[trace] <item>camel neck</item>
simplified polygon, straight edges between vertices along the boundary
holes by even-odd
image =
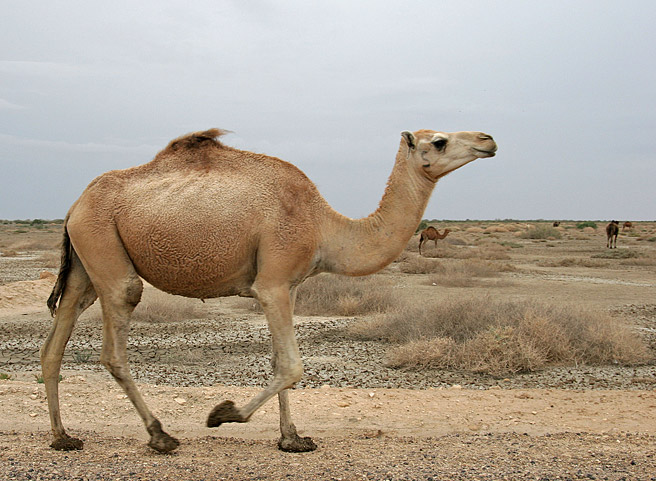
[[[402,143],[380,204],[375,212],[363,219],[351,219],[331,211],[329,226],[323,234],[323,240],[321,248],[321,266],[323,270],[335,273],[355,276],[368,274],[378,271],[396,259],[405,247],[417,228],[434,187],[435,183],[423,176],[409,165],[406,145]]]

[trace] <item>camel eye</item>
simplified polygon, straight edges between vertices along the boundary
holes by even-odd
[[[446,139],[436,139],[438,140],[434,140],[432,143],[438,151],[442,151],[446,147],[447,141]]]

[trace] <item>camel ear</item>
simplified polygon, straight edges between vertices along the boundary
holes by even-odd
[[[412,132],[408,131],[403,131],[401,134],[402,136],[405,140],[409,148],[409,149],[414,150],[416,147],[416,138],[414,134]]]

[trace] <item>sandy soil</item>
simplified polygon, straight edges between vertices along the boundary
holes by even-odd
[[[52,286],[53,278],[38,279],[44,267],[39,249],[26,249],[13,256],[0,257],[0,324],[4,349],[0,356],[0,371],[12,377],[0,383],[0,479],[146,480],[275,479],[449,479],[460,480],[483,479],[656,479],[656,376],[653,365],[624,369],[615,367],[594,371],[602,383],[574,382],[553,389],[545,380],[552,372],[507,379],[472,380],[457,373],[424,373],[450,380],[421,389],[379,388],[373,381],[359,380],[355,385],[327,383],[321,387],[305,387],[291,391],[292,414],[301,434],[313,437],[319,448],[312,453],[292,454],[277,451],[278,421],[277,402],[269,402],[246,424],[226,425],[214,430],[205,427],[205,418],[214,405],[227,398],[243,404],[259,389],[235,381],[186,386],[171,375],[172,382],[140,382],[141,392],[168,432],[181,440],[181,446],[173,455],[159,455],[146,448],[147,435],[129,401],[107,374],[96,366],[66,361],[61,384],[63,419],[70,433],[85,440],[84,451],[63,453],[50,450],[49,422],[43,385],[34,381],[39,369],[36,357],[49,322],[43,303]],[[634,263],[603,259],[595,267],[561,266],[564,258],[586,259],[604,251],[605,239],[601,231],[584,234],[575,229],[563,230],[563,239],[543,242],[520,239],[511,232],[467,232],[468,225],[459,225],[452,238],[489,240],[522,245],[508,250],[506,262],[517,268],[503,274],[503,284],[495,278],[473,287],[437,289],[418,281],[422,276],[401,274],[392,266],[386,273],[407,287],[408,296],[445,298],[467,295],[489,295],[511,299],[535,298],[543,301],[591,306],[619,316],[652,342],[656,326],[654,250],[654,224],[641,224],[634,236],[622,234],[619,248],[637,251],[646,261]],[[256,324],[262,320],[227,299],[207,304],[212,316],[237,317]],[[29,231],[29,244],[52,241],[53,233]],[[17,240],[10,230],[0,231],[0,250],[7,249]],[[591,376],[585,368],[567,369],[575,380]],[[166,369],[188,371],[193,360],[170,365]]]

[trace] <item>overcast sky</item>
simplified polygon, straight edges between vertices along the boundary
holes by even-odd
[[[376,209],[390,173],[402,131],[425,128],[444,131],[479,130],[492,134],[500,146],[496,158],[478,160],[439,181],[424,217],[442,219],[583,219],[656,220],[656,27],[656,1],[423,1],[351,0],[318,2],[305,0],[121,1],[103,2],[81,1],[1,1],[0,11],[0,219],[61,218],[91,180],[103,172],[148,162],[169,140],[187,132],[217,127],[234,131],[223,140],[235,147],[281,157],[304,170],[335,209],[351,217],[364,217]]]

